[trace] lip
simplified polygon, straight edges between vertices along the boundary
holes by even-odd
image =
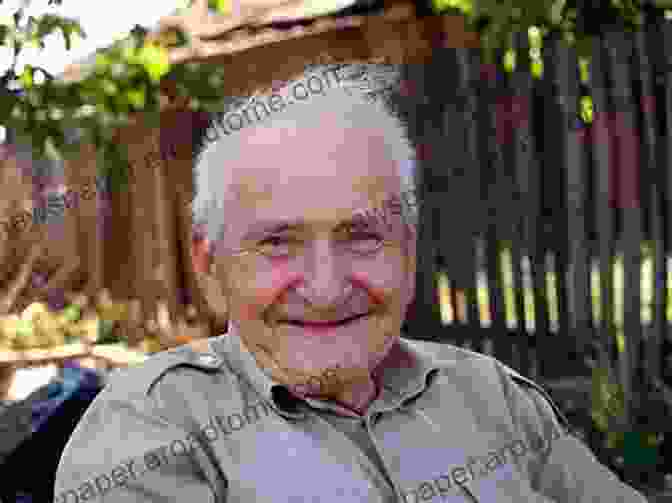
[[[337,330],[335,329],[346,327],[367,317],[372,313],[369,312],[353,316],[338,322],[306,322],[294,320],[287,320],[282,323],[299,328],[305,331],[316,332],[323,332]]]

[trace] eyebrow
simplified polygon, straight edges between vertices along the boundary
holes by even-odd
[[[257,221],[249,227],[243,236],[242,240],[252,240],[264,235],[280,233],[289,231],[302,230],[309,226],[309,222],[304,219],[297,219],[293,220],[263,220]],[[366,226],[367,227],[374,227],[378,219],[370,212],[364,213],[357,213],[350,218],[339,222],[335,230],[341,230],[345,228]]]

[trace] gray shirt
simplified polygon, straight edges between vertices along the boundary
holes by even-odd
[[[395,502],[600,503],[642,503],[646,500],[598,462],[582,442],[567,432],[568,423],[543,390],[493,358],[450,345],[400,340],[391,362],[381,373],[381,392],[362,418],[341,417],[332,403],[297,399],[262,373],[237,336],[225,335],[210,339],[208,347],[199,351],[188,345],[157,354],[138,367],[116,373],[88,409],[67,444],[57,471],[55,501],[62,503],[99,500],[105,502],[270,503]]]

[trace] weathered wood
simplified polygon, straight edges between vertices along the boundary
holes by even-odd
[[[526,335],[525,331],[526,317],[524,310],[523,282],[521,266],[523,253],[522,249],[525,244],[522,225],[522,215],[523,211],[518,178],[516,171],[516,145],[518,125],[522,115],[520,108],[524,106],[522,102],[522,97],[516,94],[512,87],[511,79],[506,77],[503,87],[504,94],[500,99],[500,103],[503,107],[502,114],[504,118],[503,130],[497,131],[499,137],[497,141],[502,151],[504,163],[501,168],[500,175],[507,192],[503,196],[510,202],[505,206],[509,209],[506,216],[505,236],[510,245],[507,249],[509,261],[503,266],[505,274],[512,279],[513,296],[510,300],[513,304],[513,309],[515,326],[511,330],[514,335],[507,339],[511,347],[511,356],[510,365],[516,370],[526,373],[521,367],[520,354]]]
[[[653,76],[653,59],[661,53],[655,54],[655,47],[663,42],[660,32],[652,25],[650,30],[635,32],[635,61],[634,74],[639,76],[641,87],[639,106],[642,118],[642,163],[641,176],[644,195],[649,194],[648,217],[650,236],[653,242],[652,265],[652,271],[649,286],[652,296],[651,302],[652,306],[651,319],[644,331],[645,341],[644,359],[646,363],[642,369],[646,376],[646,381],[651,382],[653,377],[660,375],[662,363],[662,343],[666,326],[665,315],[665,282],[657,279],[666,277],[666,268],[663,235],[663,217],[660,206],[660,192],[657,181],[665,176],[660,162],[656,116],[660,112],[656,111]]]
[[[663,48],[663,58],[661,66],[666,70],[661,74],[665,89],[664,97],[665,107],[664,111],[667,127],[665,131],[663,140],[665,157],[664,156],[665,163],[662,167],[666,170],[667,176],[661,183],[665,192],[665,204],[663,209],[667,217],[665,230],[666,238],[666,253],[669,253],[672,233],[672,221],[669,217],[672,211],[672,176],[669,176],[669,166],[672,159],[672,130],[669,126],[672,122],[672,79],[667,69],[672,68],[672,53],[670,49],[672,41],[672,27],[668,21],[662,23],[661,29],[664,43]],[[663,370],[661,376],[666,376],[672,378],[672,369],[669,368],[672,364],[672,355],[669,354],[661,356],[668,362],[667,371]],[[668,343],[668,348],[672,349],[672,336],[670,335],[669,324],[666,324],[665,331],[665,338]],[[667,291],[667,279],[670,273],[668,270],[664,279],[666,286],[666,294],[667,302],[669,302],[669,291]]]
[[[533,85],[530,65],[528,33],[523,32],[517,34],[514,39],[514,45],[516,52],[516,67],[509,80],[513,101],[511,112],[514,127],[512,141],[517,199],[514,201],[517,207],[516,218],[516,229],[523,245],[522,247],[514,246],[513,251],[514,281],[516,296],[518,323],[517,349],[518,353],[518,371],[529,376],[533,369],[533,356],[530,341],[534,336],[529,329],[534,319],[528,319],[525,307],[525,294],[526,280],[522,266],[523,257],[529,258],[530,252],[534,248],[535,236],[534,228],[538,212],[538,206],[535,201],[536,189],[536,180],[532,175],[532,171],[536,174],[538,170],[532,144],[533,132],[531,128],[533,97],[532,91]]]
[[[489,212],[487,221],[486,242],[486,266],[488,285],[491,326],[493,330],[489,332],[491,340],[479,341],[479,349],[487,353],[490,347],[500,359],[508,364],[512,363],[513,354],[506,321],[503,274],[500,256],[502,241],[511,237],[506,228],[508,222],[506,209],[508,200],[506,186],[503,182],[504,155],[497,136],[497,116],[492,113],[492,106],[496,104],[499,97],[498,91],[503,79],[501,71],[483,80],[479,90],[483,99],[478,114],[482,129],[484,154],[487,156],[484,176],[487,187],[487,205]]]
[[[464,265],[467,278],[464,287],[464,292],[467,309],[467,321],[468,333],[472,334],[480,332],[482,328],[481,319],[481,311],[478,300],[478,290],[477,277],[479,270],[479,258],[478,241],[484,232],[487,209],[484,202],[481,179],[481,158],[478,146],[478,129],[477,125],[478,93],[476,83],[480,77],[480,63],[478,59],[478,52],[468,48],[455,48],[456,64],[458,68],[458,92],[463,114],[463,136],[465,148],[464,164],[462,170],[462,174],[464,193],[468,198],[464,203],[464,207],[470,207],[469,225],[468,242],[466,249],[467,254]]]
[[[605,37],[614,86],[611,90],[612,96],[622,107],[617,116],[616,131],[619,137],[617,141],[619,185],[617,204],[623,215],[623,234],[624,308],[624,324],[625,350],[619,355],[620,379],[624,391],[626,404],[625,417],[626,424],[630,423],[633,407],[636,411],[639,395],[633,392],[633,386],[639,364],[639,353],[642,337],[641,314],[641,292],[640,294],[642,223],[639,190],[639,140],[635,121],[630,82],[630,69],[633,46],[630,34],[615,31],[607,33]]]
[[[418,151],[418,185],[419,221],[418,230],[416,292],[414,301],[409,310],[412,315],[407,324],[407,335],[412,338],[427,340],[438,340],[443,336],[436,278],[438,248],[436,229],[440,222],[441,194],[434,191],[431,164],[440,164],[440,159],[428,152],[427,147],[440,137],[436,114],[423,115],[428,110],[425,68],[420,65],[409,65],[404,68],[404,78],[413,83],[414,91],[411,96],[412,104],[417,111],[409,117],[410,137],[416,142],[414,146]],[[423,120],[426,116],[431,120]]]
[[[604,350],[600,355],[600,363],[603,368],[615,361],[615,338],[613,309],[614,301],[613,288],[614,218],[609,199],[610,195],[611,179],[614,173],[614,140],[610,132],[611,123],[607,114],[608,105],[607,86],[607,63],[604,58],[604,48],[601,40],[594,40],[593,45],[592,57],[589,68],[589,82],[593,101],[594,115],[590,133],[594,155],[595,188],[592,197],[595,209],[598,261],[600,277],[600,307],[599,340]]]
[[[588,252],[589,248],[585,226],[585,211],[584,207],[586,179],[585,174],[584,150],[577,130],[571,126],[570,120],[578,118],[579,85],[578,62],[575,53],[563,44],[559,44],[559,73],[560,95],[565,122],[570,127],[565,130],[564,165],[566,181],[569,252],[567,277],[568,281],[567,289],[571,319],[567,325],[567,334],[571,336],[577,356],[583,355],[592,336],[591,316],[590,275]],[[576,362],[577,370],[581,363]]]

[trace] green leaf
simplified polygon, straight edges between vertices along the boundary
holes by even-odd
[[[49,160],[57,161],[61,161],[63,158],[62,154],[52,138],[53,137],[47,137],[45,141],[44,150]]]
[[[158,83],[163,76],[169,72],[170,68],[170,64],[167,51],[163,48],[155,45],[146,45],[139,51],[139,60],[147,72],[154,83]]]
[[[81,310],[79,306],[73,304],[68,306],[63,309],[61,313],[64,319],[69,322],[74,322],[79,319],[81,314]]]
[[[114,330],[115,321],[113,320],[102,319],[98,325],[98,333],[97,344],[110,344],[122,342],[119,336]]]
[[[109,79],[106,79],[102,81],[102,87],[105,94],[109,95],[113,95],[119,93],[119,89],[117,85],[114,81]]]
[[[135,107],[139,109],[144,107],[146,100],[145,90],[141,88],[136,90],[130,90],[126,92],[126,97],[127,101]]]
[[[553,24],[558,24],[562,21],[562,13],[566,3],[566,0],[556,0],[553,4],[551,10],[551,14],[550,18]]]
[[[435,12],[441,13],[449,9],[457,9],[465,14],[471,14],[473,10],[473,0],[432,0],[432,6]]]
[[[581,82],[585,84],[589,83],[589,60],[586,58],[581,57],[580,59],[579,57],[579,65]]]
[[[227,13],[231,12],[231,0],[209,0],[208,5],[209,3],[209,8],[215,9],[218,12],[223,13]]]
[[[29,65],[25,65],[24,70],[19,79],[24,89],[30,89],[33,85],[33,68]]]
[[[603,432],[607,430],[609,426],[608,415],[602,411],[592,410],[591,413],[591,417],[598,430]]]
[[[608,449],[622,449],[624,442],[625,436],[623,432],[613,431],[609,431],[607,434],[606,444]]]
[[[541,61],[534,60],[531,64],[531,70],[534,78],[538,79],[542,78],[543,74],[543,62]]]
[[[514,71],[516,66],[516,54],[514,50],[508,49],[504,56],[504,67],[507,72],[510,73]]]
[[[621,333],[615,333],[617,349],[619,353],[620,354],[621,354],[625,352],[625,338],[623,334]]]
[[[592,97],[588,96],[583,96],[580,100],[581,114],[582,120],[587,124],[591,124],[593,120],[593,106]]]
[[[95,66],[101,69],[105,70],[111,66],[113,62],[111,58],[107,54],[103,53],[99,53],[96,57],[95,64]]]

